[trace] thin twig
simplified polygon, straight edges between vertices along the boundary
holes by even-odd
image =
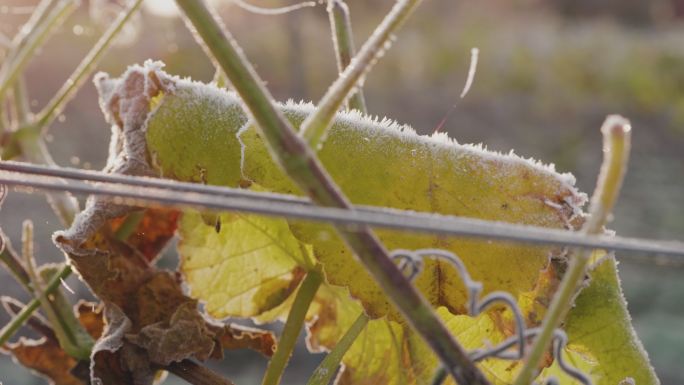
[[[40,293],[47,291],[43,279],[39,273],[35,261],[33,250],[33,223],[27,219],[23,224],[22,240],[23,248],[22,252],[33,290],[34,297],[39,299],[41,306],[51,325],[63,350],[73,357],[82,360],[87,360],[90,356],[92,345],[92,341],[87,341],[85,346],[81,344],[77,336],[78,332],[65,318],[64,314],[73,312],[69,305],[66,309],[59,307],[66,304],[53,298],[41,296]],[[56,296],[60,295],[55,293]]]
[[[353,92],[355,87],[362,85],[365,76],[381,56],[386,52],[393,40],[393,36],[423,0],[397,0],[394,6],[370,37],[364,44],[357,55],[352,59],[351,63],[330,87],[317,105],[315,111],[305,119],[300,128],[300,133],[306,140],[312,148],[316,149],[323,143],[327,131],[334,117],[348,96]]]
[[[60,0],[41,0],[31,13],[29,19],[20,27],[11,40],[6,54],[4,60],[3,67],[10,64],[10,63],[19,51],[31,40],[30,35],[36,33],[38,29],[37,27],[44,21]]]
[[[92,171],[40,166],[9,161],[0,163],[0,183],[52,191],[70,191],[74,193],[108,196],[133,205],[157,207],[181,207],[244,212],[350,225],[363,225],[424,233],[492,239],[546,245],[572,246],[638,253],[638,258],[644,258],[644,253],[661,256],[684,257],[684,243],[675,241],[662,241],[614,236],[585,234],[565,230],[445,215],[357,205],[352,206],[353,210],[312,206],[309,200],[296,196],[196,184],[161,179],[108,174]],[[93,186],[84,182],[90,180],[104,183]],[[56,176],[75,180],[66,184]]]
[[[350,65],[352,59],[356,54],[352,30],[349,8],[343,0],[328,0],[328,7],[329,21],[331,26],[333,43],[336,55],[336,60],[339,74],[342,74],[346,68]],[[361,85],[358,85],[356,90],[349,96],[348,105],[349,109],[355,109],[367,114],[367,109],[365,99]]]
[[[44,291],[37,297],[32,299],[24,309],[0,330],[0,346],[4,345],[25,322],[40,305],[40,298],[47,298],[47,295],[59,287],[61,280],[69,276],[71,272],[71,268],[69,265],[65,265],[59,272],[54,274],[52,278],[48,282]]]
[[[617,116],[608,116],[601,129],[604,139],[604,158],[596,188],[591,200],[590,215],[580,231],[585,234],[597,234],[602,232],[617,199],[627,167],[630,145],[630,123],[624,118]],[[529,385],[533,379],[537,376],[539,364],[553,337],[554,331],[560,324],[571,307],[575,295],[581,286],[590,260],[591,250],[576,250],[571,256],[570,263],[557,292],[554,296],[542,323],[541,332],[534,341],[532,349],[514,384],[519,385]]]
[[[21,35],[27,40],[16,43],[22,45],[22,49],[12,55],[11,60],[7,61],[7,67],[3,66],[2,71],[0,71],[0,101],[6,91],[10,88],[38,47],[42,44],[52,31],[64,21],[68,15],[76,9],[79,3],[79,0],[64,0],[57,3],[54,8],[50,9],[48,14],[43,19],[39,19],[40,23],[34,26],[26,26],[32,30],[26,35]]]
[[[304,8],[310,7],[314,7],[318,4],[314,1],[308,1],[302,2],[288,6],[273,8],[268,8],[256,6],[249,3],[243,0],[231,0],[234,4],[247,11],[255,14],[271,16],[284,14],[298,10]]]
[[[12,247],[6,235],[5,235],[0,228],[0,242],[5,246],[0,253],[0,260],[22,286],[31,294],[32,290],[30,283],[30,279],[24,266],[17,254]]]
[[[87,78],[92,72],[102,56],[107,50],[118,34],[125,25],[135,13],[142,3],[142,0],[131,0],[88,53],[71,75],[48,104],[38,115],[36,124],[34,129],[45,132],[57,115],[61,112],[65,105],[73,96]]]

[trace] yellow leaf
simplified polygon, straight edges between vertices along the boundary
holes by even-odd
[[[199,213],[186,213],[182,219],[180,227],[181,241],[178,249],[182,257],[181,270],[190,286],[192,295],[197,298],[202,298],[206,303],[206,310],[213,316],[219,318],[230,316],[249,317],[258,315],[279,305],[294,291],[305,272],[304,268],[312,266],[308,249],[292,236],[285,220],[238,214],[221,216],[221,230],[217,233],[214,227],[206,225]]]

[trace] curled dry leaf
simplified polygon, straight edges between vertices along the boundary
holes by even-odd
[[[103,308],[101,303],[95,304],[97,303],[81,300],[75,305],[75,310],[79,321],[86,331],[95,339],[97,339],[101,336],[104,329]]]
[[[76,365],[77,361],[62,350],[58,342],[54,339],[49,339],[44,337],[38,340],[29,340],[22,337],[19,341],[8,345],[8,351],[18,363],[36,372],[49,379],[51,384],[60,385],[83,385],[83,382],[72,374],[71,371]]]
[[[180,212],[176,210],[162,209],[147,209],[139,223],[126,240],[126,243],[141,253],[147,261],[152,262],[167,244],[169,239],[175,233]],[[123,217],[114,219],[110,222],[112,231],[116,232],[125,221]]]
[[[41,374],[49,380],[51,384],[60,385],[81,385],[87,382],[88,376],[87,370],[83,371],[82,366],[87,366],[86,361],[80,362],[69,356],[60,346],[54,333],[51,328],[39,314],[34,314],[27,324],[45,337],[35,340],[20,338],[17,343],[8,344],[7,353],[11,354],[18,363]],[[81,302],[74,307],[76,317],[93,338],[98,338],[104,326],[101,313],[94,303]],[[8,312],[13,315],[22,309],[25,305],[11,298],[3,297],[3,305]]]
[[[225,333],[219,338],[224,349],[249,349],[257,351],[267,357],[272,356],[275,351],[276,345],[275,337],[272,332],[238,325],[231,325],[225,328]]]
[[[125,240],[117,240],[114,234],[124,222],[125,215],[140,209],[100,197],[90,197],[85,210],[77,216],[70,229],[55,233],[54,241],[68,256],[76,271],[95,294],[103,301],[105,328],[93,350],[91,372],[92,380],[106,383],[125,383],[133,381],[137,384],[151,383],[154,378],[154,368],[189,358],[204,360],[210,357],[218,358],[222,356],[221,338],[232,329],[208,321],[198,312],[196,300],[184,295],[178,274],[158,269],[153,264],[155,258],[175,233],[178,216],[178,211],[147,209],[140,222]],[[105,171],[133,175],[155,175],[146,156],[146,148],[140,144],[142,133],[139,128],[145,121],[150,98],[158,92],[161,82],[153,76],[134,73],[126,81],[109,88],[103,81],[98,83],[102,93],[101,104],[109,113],[107,117],[113,123],[110,153]],[[89,330],[96,332],[95,324]]]

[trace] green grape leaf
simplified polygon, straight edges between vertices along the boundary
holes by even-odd
[[[220,232],[198,213],[185,213],[180,226],[182,270],[193,297],[205,302],[208,313],[217,318],[229,316],[250,317],[263,322],[283,317],[287,312],[301,275],[317,262],[323,266],[326,281],[308,315],[310,347],[314,350],[331,348],[362,310],[373,318],[344,359],[346,369],[339,380],[343,383],[423,384],[428,381],[437,363],[429,349],[405,324],[388,299],[329,226],[240,214],[222,214]],[[586,196],[575,189],[573,176],[556,173],[553,168],[510,154],[493,153],[477,146],[459,144],[442,134],[421,137],[408,127],[351,113],[338,114],[323,146],[317,150],[322,163],[352,202],[365,204],[556,228],[578,229],[582,222]],[[112,124],[127,127],[123,132],[130,149],[124,147],[119,157],[144,162],[142,168],[168,178],[235,187],[252,186],[260,190],[303,195],[273,161],[257,129],[251,124],[236,95],[214,87],[170,76],[155,63],[131,68],[122,79],[111,79],[102,74],[98,80],[106,115]],[[473,279],[483,282],[485,294],[497,290],[509,291],[522,305],[527,326],[538,326],[566,266],[562,250],[555,248],[380,230],[376,232],[388,249],[440,248],[453,252],[463,260]],[[509,311],[497,307],[475,318],[467,317],[465,288],[452,265],[429,259],[415,283],[464,346],[472,349],[503,340],[516,330]],[[597,337],[580,333],[608,320],[597,312],[567,323],[571,342],[564,354],[579,367],[599,376],[643,378],[636,371],[649,370],[647,358],[635,346],[626,312],[616,314],[615,345],[629,349],[639,364],[620,369]],[[521,363],[490,360],[480,364],[496,384],[510,383]],[[312,105],[289,102],[277,105],[296,128],[313,109]],[[125,124],[135,119],[107,106],[116,98],[129,100],[137,117],[145,110],[144,124]],[[157,91],[131,95],[124,86],[132,78],[144,78],[158,87]],[[609,300],[622,299],[618,285],[608,285],[601,295],[589,297],[588,308]],[[548,359],[544,376],[557,370],[555,361]],[[598,273],[590,288],[606,279]],[[611,367],[601,373],[597,365]],[[565,377],[561,383],[573,383]]]
[[[643,348],[631,325],[630,318],[622,292],[617,272],[617,263],[613,256],[607,256],[599,261],[590,274],[591,278],[589,286],[583,290],[575,301],[575,306],[566,318],[565,329],[572,344],[568,347],[582,354],[589,354],[590,359],[595,363],[590,373],[595,380],[595,385],[607,385],[617,384],[629,377],[637,384],[659,384],[658,380],[646,357],[646,353]]]

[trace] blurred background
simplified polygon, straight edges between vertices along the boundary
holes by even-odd
[[[633,121],[633,150],[629,172],[611,227],[623,236],[684,240],[684,24],[684,0],[484,0],[478,1],[427,0],[409,21],[390,50],[369,75],[364,87],[371,114],[390,117],[423,133],[432,133],[453,105],[454,110],[443,129],[461,143],[485,143],[490,150],[515,153],[555,164],[558,171],[573,173],[581,190],[592,193],[601,159],[600,125],[607,114],[620,113]],[[223,18],[277,99],[318,100],[337,74],[325,4],[279,16],[253,15],[229,1],[214,1]],[[635,327],[664,385],[684,383],[684,373],[680,361],[684,354],[684,265],[665,260],[656,261],[633,256],[620,262],[622,281]],[[172,0],[148,0],[141,12],[100,64],[99,69],[118,76],[129,64],[140,63],[149,58],[165,62],[167,72],[210,82],[215,71],[175,13]],[[48,42],[28,67],[27,78],[32,108],[37,112],[55,93],[115,15],[120,4],[115,1],[92,0],[85,3]],[[110,132],[99,109],[95,89],[89,82],[78,94],[52,128],[47,143],[58,165],[100,169],[105,163]],[[40,262],[62,260],[49,235],[61,226],[42,196],[11,192],[0,214],[0,226],[18,246],[22,219],[31,218],[36,225],[37,253]],[[392,0],[348,0],[358,48],[392,5]],[[256,354],[242,352],[229,357],[221,369],[239,384],[258,383],[266,362]],[[28,16],[38,0],[0,0],[0,39],[11,38]],[[285,384],[303,384],[321,357],[299,350],[286,373]],[[0,382],[17,385],[45,383],[0,355]],[[458,100],[467,74],[472,46],[480,48],[479,63],[472,90],[464,99]],[[4,270],[0,270],[1,294],[27,299],[20,288]],[[287,1],[252,1],[255,5],[271,7],[293,4]],[[87,291],[73,278],[69,282],[82,296]],[[164,263],[175,266],[172,255]],[[0,325],[8,320],[3,312]],[[168,383],[182,383],[174,377]]]

